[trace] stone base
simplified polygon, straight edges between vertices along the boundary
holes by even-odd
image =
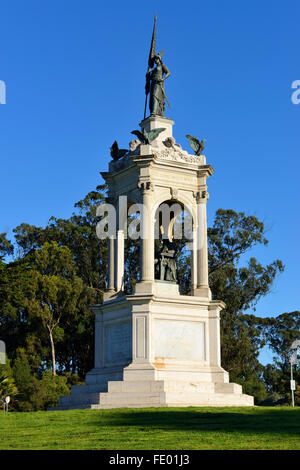
[[[129,408],[154,407],[174,407],[197,406],[254,406],[253,397],[242,393],[242,386],[232,383],[188,381],[172,380],[144,380],[140,381],[126,380],[121,381],[108,381],[107,388],[105,392],[103,386],[99,384],[72,387],[71,396],[60,397],[59,407],[51,409],[54,410],[85,409]]]
[[[196,406],[253,406],[253,397],[243,394],[241,386],[233,383],[229,383],[229,375],[220,365],[220,322],[219,313],[225,304],[202,297],[178,295],[178,285],[162,282],[140,283],[134,295],[111,298],[102,304],[93,307],[96,315],[95,335],[96,333],[95,368],[86,375],[86,385],[72,387],[71,395],[60,398],[58,410],[84,408],[97,409],[130,407],[134,408],[147,407]],[[154,293],[148,293],[148,287],[153,289]]]
[[[59,406],[50,410],[89,409],[127,408],[158,407],[212,406],[254,406],[253,396],[243,394],[241,385],[228,382],[228,373],[220,367],[196,367],[189,370],[180,370],[180,368],[158,369],[159,364],[138,366],[131,364],[123,369],[123,377],[118,380],[117,377],[121,372],[116,370],[113,378],[113,371],[107,372],[106,378],[110,373],[113,380],[103,383],[103,372],[98,374],[96,369],[87,374],[87,385],[73,386],[69,396],[60,397]]]

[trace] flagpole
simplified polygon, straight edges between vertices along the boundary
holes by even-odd
[[[146,117],[147,103],[148,94],[146,94],[145,102],[144,117],[144,121]]]
[[[156,42],[156,27],[157,15],[155,14],[154,20],[154,24],[152,38],[151,42],[149,55],[148,60],[148,67],[146,77],[145,93],[146,95],[145,100],[144,119],[146,118],[147,104],[148,95],[150,91],[150,80],[149,76],[151,69],[153,65],[153,59],[155,54]]]

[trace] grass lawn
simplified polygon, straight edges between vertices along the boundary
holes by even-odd
[[[80,410],[56,412],[4,413],[0,411],[0,449],[64,449],[153,450],[181,450],[204,449],[216,450],[225,449],[300,449],[300,408],[279,407],[275,408],[260,407],[250,408],[197,408],[164,408],[97,410]]]

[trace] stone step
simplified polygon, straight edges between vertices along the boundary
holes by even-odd
[[[184,391],[180,392],[176,392],[165,392],[147,393],[117,392],[102,393],[100,396],[100,405],[112,405],[120,407],[129,405],[133,406],[137,405],[152,406],[176,405],[180,406],[209,406],[212,404],[216,406],[253,406],[253,397],[244,394],[226,393],[210,393],[188,392]]]
[[[93,409],[94,406],[98,406],[96,405],[91,404],[83,405],[80,404],[76,405],[71,405],[67,406],[67,405],[55,407],[49,408],[48,407],[47,411],[64,411],[82,409]]]
[[[107,392],[107,384],[92,384],[88,385],[75,385],[71,387],[71,393],[72,395],[79,394],[90,393],[94,393]]]
[[[123,405],[138,404],[142,404],[146,407],[155,404],[163,404],[164,400],[165,392],[147,393],[140,394],[142,393],[123,392],[117,393],[112,392],[110,393],[102,393],[100,396],[100,405],[109,405],[118,404],[121,408]]]
[[[237,396],[239,402],[253,404],[253,398],[242,394],[242,386],[232,383],[217,383],[176,381],[108,381],[108,392],[105,390],[107,387],[99,384],[78,386],[72,387],[71,395],[60,397],[59,402],[59,407],[69,407],[76,408],[80,406],[100,405],[108,405],[117,404],[124,406],[131,404],[144,404],[144,406],[162,405],[168,403],[172,404],[177,403],[186,404],[209,404],[217,401],[221,404],[237,404]]]
[[[253,397],[245,394],[217,393],[218,394],[205,393],[167,392],[147,393],[143,395],[123,392],[124,393],[101,393],[100,398],[100,402],[96,403],[91,401],[85,403],[73,401],[63,401],[59,407],[51,408],[52,411],[59,410],[84,409],[98,409],[121,408],[133,407],[134,408],[161,407],[210,406],[254,406]]]
[[[189,380],[176,380],[151,380],[109,381],[108,384],[92,384],[76,386],[72,387],[70,395],[59,398],[59,409],[90,409],[136,407],[171,406],[254,406],[253,397],[243,394],[241,386],[237,384],[224,382],[204,382]]]
[[[65,396],[59,398],[59,405],[61,406],[80,405],[99,404],[100,402],[100,393],[85,393],[81,394],[77,394]]]
[[[148,369],[128,368],[124,369],[124,375],[122,379],[116,379],[119,380],[123,380],[127,382],[131,381],[135,382],[140,380],[145,381],[153,380],[158,381],[164,380],[167,381],[173,381],[211,383],[225,383],[229,382],[229,376],[227,372],[223,371],[219,368],[207,370],[204,366],[202,370],[184,370],[184,366],[181,366],[182,370],[178,365],[174,370],[165,366],[164,368]]]
[[[242,386],[238,384],[234,383],[215,383],[214,386],[214,392],[217,393],[225,393],[242,394]]]
[[[209,406],[212,404],[216,406],[253,406],[253,397],[244,394],[234,393],[218,393],[208,394],[185,392],[166,392],[166,403],[171,404],[183,404],[185,407],[188,404],[196,406]]]
[[[134,408],[156,408],[167,407],[170,405],[152,403],[147,405],[143,404],[133,404],[135,405],[129,404],[119,404],[121,405],[116,404],[96,405],[91,405],[90,408],[91,409],[97,410],[102,409],[115,409]]]
[[[214,393],[214,384],[209,382],[181,381],[174,381],[163,380],[159,381],[110,381],[108,384],[108,393],[115,392],[142,393],[147,393],[169,391],[186,391],[202,393]],[[227,391],[230,393],[231,389]]]

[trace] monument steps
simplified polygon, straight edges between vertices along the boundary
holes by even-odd
[[[71,394],[73,395],[77,395],[90,393],[94,393],[107,392],[108,387],[106,383],[98,384],[100,383],[97,384],[75,385],[71,387]]]
[[[77,405],[60,405],[56,407],[52,407],[47,410],[48,411],[64,411],[82,409],[98,409],[93,407],[96,407],[100,405],[90,404],[83,405],[79,404]]]
[[[73,394],[66,396],[60,397],[59,400],[59,404],[62,406],[77,405],[81,405],[95,404],[100,403],[100,393],[85,393],[81,394]]]
[[[187,391],[207,393],[214,393],[214,384],[210,382],[180,381],[159,380],[157,381],[112,381],[108,382],[108,393],[117,392],[126,392],[133,393],[138,392],[143,393],[148,392],[152,392],[181,391]]]
[[[219,407],[226,406],[253,406],[253,397],[243,394],[194,394],[197,396],[192,396],[190,394],[182,396],[182,395],[174,392],[174,393],[147,396],[145,396],[142,400],[139,394],[134,395],[128,393],[128,397],[120,396],[111,398],[105,402],[102,397],[101,403],[95,403],[85,404],[73,403],[61,405],[59,407],[51,408],[52,411],[59,410],[86,409],[94,409],[129,408],[174,407],[179,407],[194,406],[198,407],[213,406]]]
[[[134,407],[140,404],[144,404],[144,406],[151,406],[155,404],[158,406],[172,405],[181,406],[208,406],[212,405],[221,406],[253,406],[253,397],[244,394],[224,393],[209,393],[187,392],[180,392],[174,391],[172,392],[168,392],[146,393],[142,395],[139,393],[105,393],[100,395],[100,405],[110,405],[117,407],[129,406]]]
[[[99,388],[103,389],[103,384],[92,385],[88,386],[73,386],[71,394],[60,398],[58,408],[53,408],[53,410],[58,409],[95,409],[133,407],[186,406],[253,406],[253,397],[243,394],[241,385],[233,383],[220,383],[173,381],[110,381],[108,384],[108,391],[99,391]]]

